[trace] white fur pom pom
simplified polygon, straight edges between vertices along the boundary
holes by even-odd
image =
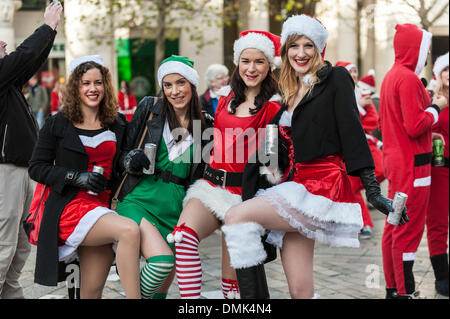
[[[313,81],[313,75],[311,74],[307,74],[302,78],[302,82],[306,85],[304,86],[310,87]]]
[[[370,69],[368,72],[368,76],[369,75],[375,76],[375,70],[374,69]]]
[[[181,242],[183,238],[183,234],[182,233],[177,231],[174,236],[174,238],[175,242],[179,243]]]
[[[174,235],[171,233],[169,233],[166,238],[167,242],[169,243],[173,243],[175,242]]]
[[[230,299],[235,299],[235,295],[234,291],[230,290],[227,294],[227,298]]]

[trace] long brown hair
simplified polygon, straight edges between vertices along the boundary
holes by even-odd
[[[81,102],[79,91],[79,87],[81,83],[81,78],[88,70],[96,68],[101,72],[105,92],[104,93],[104,97],[100,103],[99,108],[98,116],[101,123],[105,127],[113,123],[116,119],[118,115],[118,103],[114,87],[112,83],[112,77],[109,69],[93,61],[89,61],[81,64],[75,68],[71,74],[67,83],[65,93],[63,97],[63,107],[61,111],[66,117],[74,123],[83,123],[83,115],[80,108]]]
[[[302,37],[303,35],[294,34],[287,37],[286,41],[282,47],[281,50],[282,65],[280,75],[279,83],[279,87],[283,97],[283,103],[288,104],[290,107],[294,103],[295,97],[299,89],[299,80],[297,72],[294,70],[290,64],[288,56],[288,51],[292,44]],[[311,67],[309,73],[312,77],[312,81],[310,84],[309,92],[311,92],[313,88],[319,81],[317,73],[324,65],[323,59],[319,51],[315,45],[314,46],[315,52],[312,61]]]

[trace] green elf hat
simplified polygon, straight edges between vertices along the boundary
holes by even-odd
[[[165,76],[171,74],[179,74],[186,78],[191,84],[197,87],[199,83],[199,76],[197,72],[194,68],[194,62],[187,57],[183,56],[172,55],[172,56],[164,60],[161,64],[158,70],[158,83],[162,89],[162,81]]]

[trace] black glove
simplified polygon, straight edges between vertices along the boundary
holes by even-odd
[[[148,169],[150,166],[150,162],[149,160],[142,149],[136,149],[132,150],[125,156],[124,161],[124,167],[126,171],[127,172],[134,175],[142,175],[143,173],[143,168]]]
[[[380,187],[378,183],[373,169],[364,168],[359,171],[359,176],[361,180],[362,184],[366,191],[366,197],[369,202],[378,210],[382,213],[386,215],[393,211],[392,200],[382,196]],[[406,222],[410,222],[407,214],[406,206],[402,212],[402,217],[400,221],[401,226]]]
[[[84,188],[92,191],[98,193],[102,191],[106,188],[108,181],[104,176],[98,173],[94,172],[82,172],[74,170],[69,170],[65,176],[65,184],[81,188]]]

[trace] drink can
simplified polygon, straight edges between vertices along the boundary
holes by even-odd
[[[266,126],[265,133],[265,155],[273,155],[277,153],[277,149],[276,148],[278,140],[278,125],[274,124],[269,124]]]
[[[392,225],[399,225],[401,217],[402,217],[402,212],[405,207],[408,196],[409,195],[400,192],[396,192],[392,203],[394,211],[390,212],[386,221]]]
[[[98,173],[102,175],[103,175],[104,172],[104,168],[100,166],[93,166],[93,168],[92,172]],[[93,195],[98,195],[98,193],[96,193],[90,190],[89,189],[87,193]]]
[[[438,167],[442,167],[445,165],[444,156],[444,148],[443,141],[440,139],[436,139],[434,140],[433,141],[433,149],[432,166]]]
[[[148,174],[149,175],[154,174],[156,158],[157,145],[152,143],[146,143],[144,146],[144,152],[149,160],[150,162],[150,164],[149,169],[144,169],[143,172],[144,174]]]

